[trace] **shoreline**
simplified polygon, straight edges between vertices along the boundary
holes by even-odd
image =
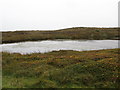
[[[86,50],[82,51],[72,50],[64,50],[52,51],[43,53],[37,52],[39,53],[29,53],[25,54],[17,53],[3,52],[0,52],[0,53],[5,54],[3,53],[14,54],[24,55],[22,56],[26,55],[39,54],[47,54],[55,52],[57,53],[62,52],[70,52],[68,51],[73,52],[79,52],[77,53],[86,52],[94,52],[105,51],[116,50],[120,50],[120,48],[115,48],[111,49],[105,49],[93,50]]]
[[[28,41],[30,40],[26,41],[28,40],[24,41],[19,41],[13,42],[1,43],[2,44],[11,44],[18,43],[31,42],[35,42],[48,41],[68,41],[66,40],[71,41],[71,40],[76,41],[87,41],[100,40],[118,40],[119,42],[120,39],[47,39],[43,40],[38,40]]]

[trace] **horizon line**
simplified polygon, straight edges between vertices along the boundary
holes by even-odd
[[[0,32],[15,31],[51,31],[62,30],[66,29],[79,28],[112,28],[110,29],[115,28],[120,28],[119,26],[113,27],[85,27],[81,26],[83,27],[70,27],[57,29],[20,29],[8,30],[9,29],[0,30]]]

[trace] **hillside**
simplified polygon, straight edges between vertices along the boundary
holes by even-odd
[[[119,33],[118,33],[120,29],[116,28],[87,28],[81,27],[77,27],[75,28],[70,28],[58,30],[52,31],[20,31],[6,32],[2,32],[2,43],[10,43],[17,42],[30,41],[45,40],[61,39],[80,39],[95,40],[106,40],[104,39],[118,40],[120,38]]]

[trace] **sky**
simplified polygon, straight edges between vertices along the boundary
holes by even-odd
[[[56,30],[64,28],[79,27],[118,27],[118,4],[119,0],[0,0],[0,30]]]

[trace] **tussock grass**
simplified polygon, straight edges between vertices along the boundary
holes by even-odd
[[[105,50],[85,51],[65,51],[63,50],[59,51],[55,51],[43,54],[37,53],[25,55],[18,54],[16,53],[12,54],[3,52],[2,56],[3,60],[2,62],[3,66],[3,88],[118,88],[120,83],[119,82],[119,71],[120,67],[118,62],[119,58],[118,59],[119,54],[118,50],[120,50],[120,49],[110,49],[109,50]]]

